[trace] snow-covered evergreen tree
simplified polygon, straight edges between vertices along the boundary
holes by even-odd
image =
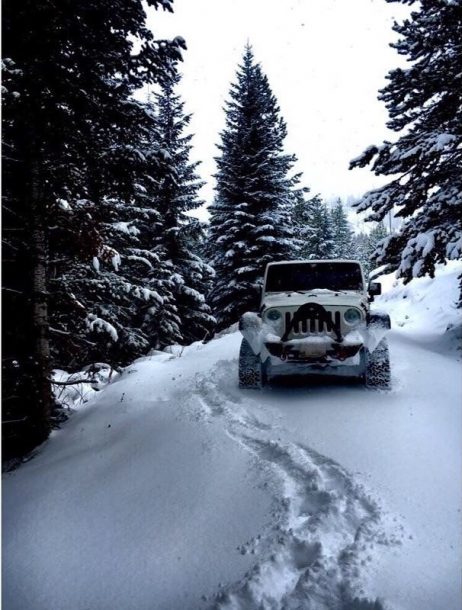
[[[319,199],[319,195],[316,195],[312,198],[306,199],[303,192],[299,194],[294,203],[292,213],[292,223],[294,236],[297,244],[297,258],[301,259],[305,258],[309,258],[310,252],[310,244],[313,239],[315,233],[315,229],[312,225],[312,217],[311,213],[314,200]]]
[[[334,239],[331,216],[327,207],[319,195],[317,195],[305,201],[299,199],[294,208],[293,220],[295,235],[298,240],[298,257],[312,260],[321,259],[331,259],[335,257],[334,243]]]
[[[362,232],[353,236],[351,247],[351,258],[361,261],[366,277],[376,267],[381,264],[377,262],[377,258],[380,253],[383,244],[388,235],[388,233],[383,223],[381,222],[375,224],[370,233]]]
[[[388,75],[388,84],[381,92],[380,98],[385,102],[389,113],[388,128],[402,133],[397,141],[369,147],[360,157],[351,162],[351,167],[363,167],[372,162],[372,170],[378,175],[395,176],[386,185],[367,194],[358,205],[359,211],[371,209],[370,219],[380,221],[393,207],[396,216],[405,219],[400,230],[384,240],[377,262],[388,263],[408,283],[412,278],[434,273],[435,264],[450,259],[460,258],[462,251],[462,71],[462,6],[460,0],[421,0],[410,17],[401,24],[395,23],[394,29],[401,37],[393,46],[400,55],[407,56],[409,67],[392,70]],[[412,5],[415,0],[390,0]]]
[[[205,300],[205,293],[213,270],[193,250],[193,241],[202,230],[201,224],[186,213],[203,205],[203,201],[199,197],[199,191],[203,184],[196,171],[199,163],[190,161],[192,135],[186,132],[190,123],[191,115],[184,112],[184,103],[176,92],[180,79],[180,74],[174,74],[168,81],[164,82],[155,99],[155,124],[163,157],[155,172],[156,184],[149,192],[153,206],[160,214],[160,230],[155,240],[155,250],[167,263],[178,327],[178,335],[176,341],[185,344],[204,338],[212,332],[215,321]],[[173,342],[165,336],[160,343],[166,345]],[[156,324],[158,314],[154,312]]]
[[[369,258],[369,235],[365,232],[361,232],[353,235],[352,252],[352,258],[361,262],[364,272],[366,279],[371,269],[371,264]]]
[[[242,313],[256,308],[265,267],[268,262],[297,256],[291,221],[300,175],[289,175],[296,158],[284,152],[284,141],[287,131],[274,95],[260,66],[255,61],[252,49],[248,45],[237,73],[237,80],[231,87],[229,100],[226,105],[226,126],[221,135],[220,156],[216,159],[218,168],[215,201],[209,209],[211,214],[208,238],[208,250],[216,275],[210,302],[220,330],[237,320]]]
[[[136,140],[136,155],[125,171],[132,176],[133,191],[128,193],[119,182],[116,189],[100,180],[99,191],[109,193],[95,206],[89,201],[79,202],[98,224],[97,235],[93,230],[92,260],[78,258],[78,252],[73,252],[66,273],[61,273],[56,280],[60,289],[54,291],[61,300],[60,306],[54,308],[59,332],[56,340],[61,364],[66,354],[68,367],[80,366],[87,361],[107,360],[114,364],[125,364],[144,353],[151,347],[159,349],[174,343],[185,343],[204,338],[211,330],[214,322],[204,297],[212,270],[192,251],[190,245],[201,231],[200,223],[185,213],[203,204],[196,196],[202,184],[195,172],[196,164],[188,163],[191,136],[182,133],[191,118],[182,114],[183,105],[173,91],[180,78],[173,73],[161,84],[161,92],[154,101],[142,105],[143,118],[142,129]],[[83,232],[88,243],[92,232],[85,228]],[[68,217],[75,223],[75,214],[65,211]],[[125,199],[116,196],[125,193]]]
[[[352,244],[353,233],[349,222],[342,203],[339,198],[334,205],[330,212],[333,244],[332,257],[335,258],[353,258],[353,242]]]
[[[382,245],[386,239],[389,234],[383,222],[379,222],[372,228],[368,236],[369,259],[372,264],[376,263],[381,251]]]
[[[67,244],[66,251],[67,257],[51,267],[52,298],[51,317],[56,335],[53,344],[55,360],[67,368],[77,368],[92,361],[106,361],[116,365],[123,365],[145,353],[152,345],[152,338],[156,335],[147,335],[140,329],[143,311],[157,312],[159,317],[171,309],[170,303],[172,297],[165,274],[165,265],[158,254],[152,251],[154,236],[158,234],[159,215],[146,200],[137,197],[133,200],[123,201],[106,197],[96,206],[88,202],[81,203],[96,222],[96,228],[82,224],[80,235],[73,250]],[[72,212],[68,211],[69,222],[75,221],[75,204]],[[152,275],[149,282],[145,281],[148,274]],[[88,258],[89,249],[93,256]]]
[[[125,130],[118,123],[114,128],[113,138],[107,148],[95,148],[95,167],[88,168],[87,199],[77,201],[62,213],[69,222],[58,223],[58,237],[62,228],[71,236],[76,223],[79,229],[70,248],[69,239],[64,238],[64,248],[55,248],[60,254],[59,264],[54,272],[51,316],[56,335],[53,344],[55,359],[62,367],[80,367],[89,361],[101,360],[123,365],[145,353],[151,347],[161,347],[180,340],[179,321],[173,295],[172,265],[160,251],[155,251],[155,240],[163,231],[161,213],[156,210],[151,191],[159,188],[158,172],[166,157],[152,107],[131,99],[125,105]],[[164,75],[160,80],[164,82],[169,78]],[[94,226],[88,227],[90,218]],[[98,163],[98,151],[102,162]]]

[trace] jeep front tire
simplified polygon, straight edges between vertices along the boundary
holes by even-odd
[[[372,353],[367,350],[366,353],[366,364],[365,381],[367,387],[379,389],[391,389],[391,377],[390,362],[388,344],[386,338],[383,338]]]
[[[262,387],[265,381],[264,368],[258,355],[255,355],[248,341],[244,338],[241,344],[239,356],[239,387],[243,388],[258,389]]]

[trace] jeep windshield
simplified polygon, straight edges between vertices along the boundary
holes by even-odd
[[[332,263],[326,262],[318,263],[302,262],[304,263],[277,264],[269,266],[267,272],[265,292],[302,292],[320,289],[325,289],[335,291],[357,291],[364,290],[360,265],[353,262],[340,262]]]

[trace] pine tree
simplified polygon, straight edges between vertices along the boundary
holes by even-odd
[[[88,209],[98,228],[92,232],[83,225],[82,238],[85,248],[83,252],[69,250],[68,244],[65,250],[67,257],[51,265],[51,314],[54,361],[62,367],[69,369],[78,369],[90,362],[108,362],[113,365],[125,365],[148,351],[152,344],[152,336],[147,336],[140,328],[144,311],[158,312],[159,318],[169,307],[169,291],[164,278],[165,266],[159,255],[152,251],[153,237],[159,230],[159,214],[141,198],[127,201],[105,198],[97,206],[83,202],[84,209]],[[92,260],[88,258],[88,240],[94,241]],[[68,222],[75,221],[75,213],[68,211]],[[145,278],[149,274],[153,275],[148,283]],[[76,246],[80,249],[78,240]]]
[[[160,213],[161,228],[155,240],[155,248],[168,263],[173,301],[178,323],[178,332],[175,338],[176,342],[187,344],[199,339],[203,339],[212,332],[215,321],[204,297],[212,270],[192,249],[192,242],[198,238],[202,230],[200,223],[187,213],[201,206],[203,202],[198,195],[203,184],[196,171],[200,163],[190,161],[192,135],[186,132],[192,116],[184,113],[184,103],[176,92],[181,79],[180,74],[174,74],[168,81],[164,82],[155,100],[155,123],[162,152],[162,160],[155,173],[157,183],[151,193],[153,207]],[[162,339],[161,344],[168,345],[174,341],[166,335]]]
[[[377,263],[377,258],[381,251],[382,245],[389,234],[381,221],[380,223],[376,223],[369,233],[362,232],[354,236],[352,240],[352,258],[359,260],[362,264],[366,278],[375,267],[380,266],[380,263]]]
[[[134,190],[132,166],[139,163],[139,153],[134,143],[144,124],[143,110],[131,97],[133,91],[147,82],[155,82],[168,72],[170,64],[180,58],[181,39],[168,43],[159,44],[145,25],[145,13],[140,0],[128,4],[119,0],[110,5],[91,0],[73,5],[26,2],[18,4],[8,0],[4,4],[3,50],[9,67],[7,74],[8,101],[4,110],[4,137],[8,153],[5,159],[5,194],[8,210],[5,220],[15,237],[9,241],[7,279],[13,299],[7,305],[9,324],[5,339],[6,363],[5,377],[8,381],[9,414],[24,423],[23,448],[45,439],[49,431],[51,396],[49,378],[50,360],[48,296],[54,285],[49,282],[49,259],[57,266],[70,256],[66,253],[50,251],[50,234],[61,233],[56,241],[67,244],[65,250],[81,249],[85,260],[90,260],[103,245],[100,231],[91,212],[110,191],[128,194]],[[150,5],[171,10],[171,0],[149,0]],[[63,226],[57,224],[70,209],[75,223],[63,220]],[[140,43],[135,52],[134,38]]]
[[[297,252],[293,236],[291,221],[300,175],[289,176],[296,157],[284,153],[283,145],[287,130],[275,97],[261,68],[255,61],[252,49],[249,45],[245,51],[242,63],[238,70],[236,82],[231,86],[230,99],[226,105],[226,126],[221,135],[220,156],[216,160],[218,168],[215,202],[209,209],[211,213],[208,250],[216,275],[210,302],[220,330],[236,321],[244,311],[256,309],[265,266],[268,262],[297,257]]]
[[[197,339],[202,339],[210,332],[214,322],[204,298],[212,270],[191,250],[190,245],[201,233],[200,223],[185,213],[201,205],[196,193],[203,184],[195,174],[197,164],[188,163],[191,135],[182,136],[182,131],[189,123],[190,117],[182,114],[183,105],[173,91],[180,78],[173,74],[164,81],[157,99],[144,105],[144,113],[148,118],[137,146],[137,153],[144,162],[131,164],[136,181],[134,193],[124,200],[104,196],[95,210],[86,203],[86,207],[97,220],[99,229],[96,253],[91,264],[74,256],[69,271],[59,274],[60,291],[55,291],[64,302],[64,306],[55,307],[61,363],[67,354],[66,366],[79,368],[84,362],[104,360],[116,364],[125,365],[151,348],[161,349],[173,343],[185,344]],[[76,342],[77,326],[80,333]],[[109,190],[103,184],[101,190]]]
[[[334,240],[332,224],[332,220],[327,207],[318,194],[312,198],[306,201],[298,201],[294,209],[293,221],[295,228],[295,234],[299,241],[298,257],[312,260],[323,259],[331,259],[335,257],[334,250]]]
[[[352,245],[353,249],[352,258],[359,261],[362,265],[364,272],[365,278],[367,279],[371,269],[371,265],[369,257],[369,235],[365,232],[361,232],[354,235]]]
[[[312,208],[316,205],[316,201],[320,199],[319,194],[309,199],[305,198],[304,193],[299,193],[293,206],[292,219],[293,232],[297,245],[297,258],[302,259],[310,257],[311,251],[310,245],[314,238],[316,229],[312,224]]]
[[[329,259],[334,258],[334,240],[332,222],[326,205],[322,202],[317,202],[312,212],[312,225],[315,229],[313,237],[310,243],[310,254],[309,258],[314,259]]]
[[[369,258],[371,264],[376,263],[381,251],[381,247],[384,241],[388,237],[388,232],[383,222],[379,222],[372,228],[368,236]]]
[[[352,243],[353,233],[342,203],[339,198],[330,212],[333,238],[333,245],[332,258],[338,258],[345,259],[353,257],[353,245]]]
[[[405,219],[399,231],[383,242],[377,262],[389,264],[407,282],[413,278],[428,274],[433,277],[435,264],[462,256],[462,75],[460,68],[462,61],[462,7],[460,1],[434,0],[421,0],[418,7],[404,23],[394,25],[394,29],[401,37],[392,46],[411,63],[408,68],[396,69],[388,74],[388,84],[381,92],[380,98],[386,103],[390,118],[387,127],[402,134],[396,142],[385,142],[380,146],[371,146],[357,159],[351,162],[351,167],[363,167],[372,162],[372,170],[379,175],[396,175],[388,184],[369,193],[358,206],[359,211],[371,209],[371,220],[381,221],[391,209],[398,209],[396,216]],[[414,0],[400,0],[407,4],[414,4]]]

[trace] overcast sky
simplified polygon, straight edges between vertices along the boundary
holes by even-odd
[[[383,0],[174,0],[174,14],[151,10],[149,22],[156,38],[183,36],[188,46],[180,69],[184,77],[180,91],[184,99],[187,111],[193,113],[191,130],[194,135],[194,158],[203,161],[199,171],[208,184],[201,193],[209,203],[212,199],[215,147],[224,124],[223,106],[247,41],[252,44],[256,60],[261,63],[288,127],[287,152],[296,154],[299,160],[297,169],[304,172],[303,183],[328,199],[337,196],[345,198],[359,195],[382,182],[369,169],[348,171],[349,161],[369,145],[394,136],[386,128],[387,113],[383,103],[377,100],[378,90],[384,86],[386,73],[404,61],[388,43],[396,38],[391,29],[394,17],[401,20],[408,10],[400,4],[389,4]]]

